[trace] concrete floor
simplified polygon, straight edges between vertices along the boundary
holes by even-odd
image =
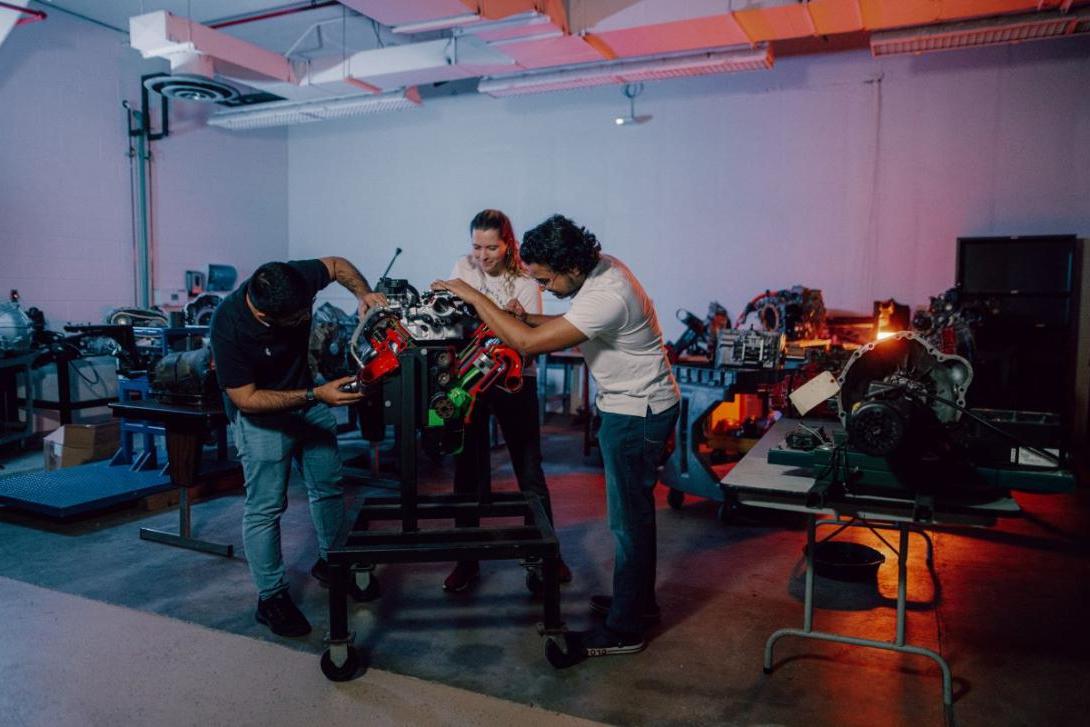
[[[839,725],[903,725],[942,724],[939,671],[927,658],[789,638],[777,645],[775,672],[764,676],[760,664],[765,640],[776,628],[801,625],[802,519],[791,515],[746,511],[728,527],[715,520],[715,503],[690,499],[681,511],[670,510],[659,487],[659,596],[665,618],[643,654],[594,660],[559,672],[547,665],[534,625],[541,617],[540,605],[525,591],[523,570],[511,562],[486,562],[478,589],[452,597],[439,589],[449,565],[381,566],[382,600],[352,609],[352,625],[372,667],[353,683],[366,685],[393,672],[545,710],[614,724]],[[1090,495],[1084,490],[1065,496],[1018,496],[1026,516],[985,530],[935,533],[937,581],[929,576],[917,543],[910,558],[908,641],[943,653],[953,669],[957,720],[960,725],[1077,724],[1090,709],[1086,680],[1090,634],[1083,613],[1090,598]],[[317,551],[301,487],[294,484],[284,524],[285,555],[297,599],[316,627],[305,639],[279,639],[252,621],[254,596],[243,555],[225,559],[137,540],[139,526],[176,528],[177,513],[116,512],[62,526],[11,512],[0,512],[0,576],[245,637],[177,652],[195,691],[204,679],[212,696],[223,675],[205,668],[245,642],[272,642],[306,654],[314,674],[297,698],[312,706],[330,700],[317,663],[327,622],[325,593],[306,575]],[[564,555],[575,572],[575,581],[564,589],[564,614],[571,628],[589,626],[588,595],[609,591],[612,545],[605,523],[601,469],[581,457],[580,431],[555,421],[546,427],[545,456]],[[889,553],[876,588],[818,579],[816,628],[881,639],[893,638],[896,561]],[[241,497],[231,494],[194,506],[194,532],[211,540],[240,544]],[[63,679],[28,682],[17,667],[0,670],[0,706],[17,700],[82,699],[79,687]],[[14,621],[65,640],[73,633],[33,599],[15,610]],[[449,488],[448,461],[421,464],[425,490]],[[393,721],[432,722],[430,706],[409,704]],[[514,486],[505,453],[494,454],[496,488]],[[246,708],[238,694],[223,702],[225,723]],[[139,612],[111,610],[110,620],[138,628]],[[499,712],[465,721],[508,723],[511,715]],[[97,616],[83,623],[88,632],[99,630]],[[259,686],[249,691],[256,703],[266,696]],[[164,679],[155,698],[175,688]],[[875,544],[865,530],[850,537]],[[121,667],[104,659],[103,671]],[[346,439],[347,455],[359,449]]]

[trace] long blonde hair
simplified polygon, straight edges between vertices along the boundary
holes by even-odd
[[[506,250],[503,262],[503,280],[504,293],[511,297],[515,296],[515,281],[521,277],[528,277],[528,273],[519,253],[519,243],[514,233],[511,221],[502,211],[494,209],[485,209],[475,215],[470,224],[470,233],[476,230],[495,230],[506,246]]]

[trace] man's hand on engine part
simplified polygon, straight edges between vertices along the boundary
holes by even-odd
[[[340,387],[356,380],[355,374],[330,381],[314,389],[315,397],[320,401],[331,406],[339,406],[355,403],[363,399],[363,393],[359,391],[353,392],[344,392]]]
[[[431,285],[432,290],[446,290],[453,293],[467,303],[473,304],[481,295],[477,290],[461,279],[456,278],[449,280],[436,280]]]
[[[360,300],[358,310],[361,319],[371,307],[384,307],[388,306],[388,300],[384,294],[375,292],[371,292],[364,295]]]

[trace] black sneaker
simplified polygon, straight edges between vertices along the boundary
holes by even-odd
[[[266,599],[259,599],[255,615],[256,621],[267,626],[276,635],[288,637],[298,637],[306,635],[311,632],[311,627],[306,618],[294,604],[287,590],[283,590]]]
[[[444,581],[443,586],[444,590],[450,592],[460,592],[465,591],[472,587],[479,578],[479,565],[477,561],[459,561],[451,572]]]
[[[646,643],[642,635],[624,633],[610,629],[602,624],[588,631],[569,633],[569,639],[589,657],[630,654],[638,653],[645,648]]]
[[[381,594],[378,580],[371,571],[355,571],[347,592],[356,602],[365,602],[377,599]],[[328,561],[320,558],[311,568],[310,573],[319,583],[324,588],[329,588],[330,577]],[[368,584],[366,588],[361,588],[358,584],[357,576],[361,572],[366,572],[368,577]]]
[[[608,614],[612,605],[613,597],[605,595],[592,595],[590,599],[590,607],[593,612],[604,615]],[[657,622],[661,620],[661,610],[658,604],[654,604],[642,615],[642,619],[646,622]]]
[[[561,558],[558,562],[558,566],[557,570],[558,576],[558,582],[562,584],[567,584],[572,582],[573,576],[569,566]],[[542,558],[536,557],[528,557],[521,563],[525,567],[540,567]]]

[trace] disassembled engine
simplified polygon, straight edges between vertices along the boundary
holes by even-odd
[[[377,291],[385,294],[389,302],[388,310],[396,314],[415,341],[436,341],[467,340],[479,322],[473,309],[460,299],[447,291],[426,291],[422,294],[404,280],[384,278],[377,287]]]
[[[767,291],[754,297],[747,305],[735,323],[735,328],[742,328],[748,316],[752,313],[756,314],[761,326],[765,331],[783,333],[788,341],[827,338],[826,314],[821,291],[798,286],[774,292]]]
[[[840,388],[838,399],[839,417],[847,432],[849,445],[866,454],[885,457],[907,452],[921,452],[933,443],[944,440],[942,429],[948,429],[958,422],[965,404],[965,395],[973,376],[971,364],[961,356],[944,354],[917,334],[902,331],[888,338],[865,345],[854,353],[838,377]]]
[[[912,328],[934,346],[945,353],[957,354],[972,360],[975,354],[975,342],[973,330],[989,315],[993,314],[997,304],[990,300],[965,301],[956,288],[952,288],[937,296],[931,297],[928,309],[916,311],[912,319]]]
[[[358,325],[349,343],[349,353],[358,367],[357,377],[347,390],[358,390],[382,382],[400,369],[399,356],[411,348],[427,349],[426,391],[420,393],[427,403],[425,429],[444,430],[441,436],[426,437],[425,442],[437,443],[440,453],[460,452],[464,425],[469,421],[476,398],[495,385],[512,393],[522,387],[522,357],[517,351],[501,342],[471,311],[464,301],[445,291],[418,293],[411,287],[404,296],[387,292],[390,307],[371,309]]]
[[[728,329],[719,331],[714,360],[715,367],[738,367],[771,369],[779,365],[781,352],[784,346],[784,334],[776,332],[767,332],[748,329]]]
[[[211,324],[212,317],[216,309],[222,301],[222,297],[214,293],[205,293],[200,295],[185,305],[184,310],[185,321],[187,325],[193,325],[206,326]]]
[[[356,314],[349,315],[339,308],[327,302],[321,305],[313,315],[308,354],[308,361],[312,372],[315,376],[328,381],[354,373],[357,367],[348,356],[349,341],[359,322]]]
[[[212,350],[208,346],[195,350],[169,353],[158,360],[149,372],[149,380],[153,397],[166,404],[198,406],[218,403],[221,397],[212,363]]]
[[[21,307],[17,299],[10,302],[0,303],[0,352],[11,352],[15,353],[28,351],[32,348],[33,336],[33,328],[31,319]]]

